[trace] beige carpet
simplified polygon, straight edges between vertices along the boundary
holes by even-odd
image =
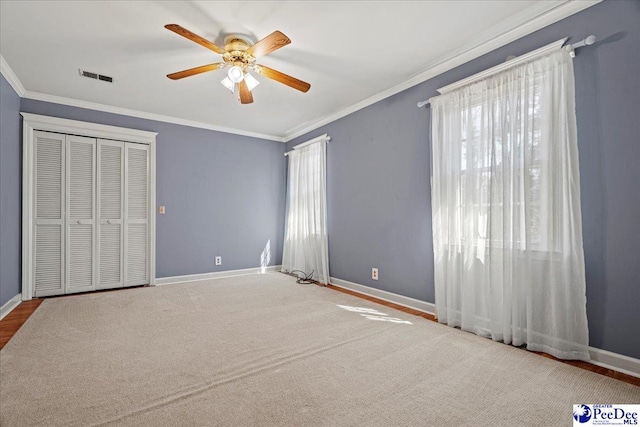
[[[0,424],[4,427],[34,425],[77,426],[97,425],[158,426],[240,426],[244,425],[331,426],[513,426],[518,425],[571,426],[573,403],[640,403],[640,388],[362,300],[333,290],[310,285],[297,285],[291,277],[276,273],[174,285],[47,299],[0,353]]]

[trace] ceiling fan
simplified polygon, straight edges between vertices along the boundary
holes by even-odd
[[[222,57],[223,62],[214,63],[172,73],[166,76],[173,80],[177,80],[221,68],[228,67],[227,77],[220,82],[234,94],[237,85],[239,92],[239,96],[241,104],[248,104],[254,102],[251,90],[260,83],[249,72],[250,70],[303,92],[307,92],[310,88],[310,84],[278,71],[256,63],[256,59],[266,55],[290,43],[290,39],[280,31],[275,31],[266,37],[252,44],[240,36],[232,35],[225,37],[225,46],[222,48],[184,28],[176,24],[169,24],[164,27],[223,56]]]

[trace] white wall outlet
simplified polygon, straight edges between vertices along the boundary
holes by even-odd
[[[371,277],[374,280],[378,280],[378,268],[372,268]]]
[[[215,259],[215,265],[218,266],[222,264],[222,260],[221,256],[216,256]]]
[[[159,214],[165,214],[165,206],[159,206],[158,210]]]

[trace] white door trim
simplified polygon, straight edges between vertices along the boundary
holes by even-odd
[[[72,120],[21,112],[23,119],[23,145],[22,238],[22,300],[26,301],[32,299],[34,291],[33,254],[34,184],[33,178],[34,168],[34,132],[38,130],[90,137],[145,144],[149,145],[149,241],[149,285],[155,285],[155,261],[156,219],[155,215],[156,195],[156,170],[155,165],[156,153],[156,132],[145,131],[99,124]]]

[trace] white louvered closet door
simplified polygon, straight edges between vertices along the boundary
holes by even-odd
[[[125,263],[125,286],[145,285],[149,283],[149,220],[148,216],[149,210],[149,145],[130,143],[125,143],[125,207],[124,211],[125,227],[124,235],[125,239],[124,253]]]
[[[102,140],[98,139],[98,146],[97,161],[98,165],[97,200],[98,220],[98,257],[98,274],[97,289],[121,288],[124,284],[124,244],[123,240],[124,230],[124,202],[125,186],[124,165],[125,157],[124,150],[125,142]]]
[[[65,208],[64,198],[65,156],[65,135],[47,132],[35,131],[34,136],[35,143],[34,152],[34,204],[35,210],[34,227],[34,257],[35,261],[34,282],[35,297],[60,294],[64,293],[64,230]]]
[[[96,261],[95,250],[95,225],[96,149],[96,139],[69,135],[66,138],[66,200],[67,204],[66,215],[66,264],[67,268],[66,293],[82,292],[95,290]]]

